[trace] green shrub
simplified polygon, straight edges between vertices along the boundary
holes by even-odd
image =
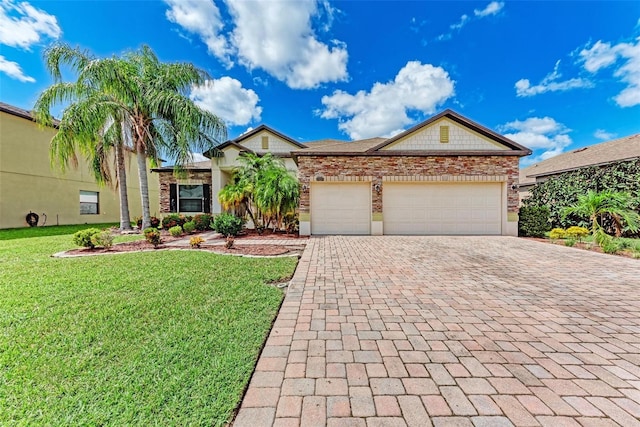
[[[159,230],[156,228],[151,227],[146,229],[145,228],[144,233],[145,239],[155,247],[162,243],[161,235]]]
[[[182,226],[185,222],[185,217],[181,215],[174,213],[173,213],[163,217],[162,222],[162,227],[167,230],[176,226]]]
[[[100,234],[102,230],[95,228],[88,228],[88,229],[77,231],[73,236],[73,241],[76,245],[93,249],[96,245],[92,241],[93,236]]]
[[[578,226],[571,226],[573,227],[569,227],[566,231],[566,236],[569,238],[578,239],[576,240],[581,241],[581,239],[585,237],[589,234],[589,230],[587,228]]]
[[[177,225],[170,228],[169,227],[169,232],[171,236],[176,237],[178,237],[182,235],[183,231],[182,227],[179,225]]]
[[[576,239],[572,238],[567,238],[564,242],[565,246],[572,247],[577,243]]]
[[[545,233],[551,229],[549,221],[549,208],[545,206],[524,206],[520,208],[519,215],[518,231],[520,236],[525,237],[544,237]]]
[[[209,229],[210,229],[210,225],[212,220],[212,216],[209,214],[197,214],[193,219],[194,225],[195,223],[195,228],[200,231],[205,231]]]
[[[604,241],[601,245],[602,250],[604,253],[611,254],[615,254],[619,252],[622,248],[621,246],[621,242],[617,239],[610,238],[610,239]]]
[[[563,239],[565,238],[567,234],[565,230],[561,228],[555,228],[550,231],[549,236],[550,239],[555,240],[559,239]]]
[[[183,228],[184,232],[189,233],[193,233],[196,227],[194,222],[192,221],[188,221],[183,224]]]
[[[91,237],[91,241],[95,247],[102,247],[108,249],[112,247],[114,238],[110,231],[105,230],[97,234],[95,234]]]
[[[222,213],[214,218],[211,226],[215,231],[224,235],[225,236],[236,236],[242,230],[243,224],[243,220],[240,218],[230,213]]]

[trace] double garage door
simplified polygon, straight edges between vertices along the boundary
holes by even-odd
[[[409,235],[500,235],[502,231],[502,183],[394,183],[386,182],[383,189],[383,224],[384,234]],[[370,234],[371,218],[371,183],[312,183],[310,192],[311,204],[311,234]]]

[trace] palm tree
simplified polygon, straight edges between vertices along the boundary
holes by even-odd
[[[299,198],[299,186],[296,177],[287,171],[282,160],[273,156],[269,153],[262,156],[250,153],[245,153],[239,159],[243,164],[234,170],[233,182],[224,187],[217,196],[224,210],[234,209],[237,213],[241,210],[246,211],[257,229],[268,227],[272,222],[276,228],[281,227],[284,215],[295,211]]]
[[[41,94],[36,104],[36,117],[43,123],[51,122],[50,108],[59,103],[72,103],[63,112],[60,128],[64,123],[68,130],[52,148],[53,157],[64,159],[77,149],[85,153],[95,150],[100,140],[100,135],[110,135],[107,147],[114,147],[118,159],[117,144],[136,153],[142,204],[143,228],[150,226],[150,213],[147,170],[147,158],[153,166],[159,164],[159,152],[175,161],[176,170],[179,174],[182,166],[191,160],[191,151],[203,151],[226,137],[226,128],[222,120],[213,114],[198,107],[187,95],[192,86],[204,83],[209,77],[207,73],[187,63],[162,63],[148,46],[119,58],[115,57],[98,59],[86,53],[65,45],[56,45],[45,52],[47,67],[55,79],[55,83]],[[79,75],[75,83],[62,82],[61,65],[67,65]],[[118,176],[120,188],[127,186]],[[116,125],[120,136],[116,139]]]
[[[640,215],[636,212],[629,208],[632,199],[629,193],[621,192],[617,192],[608,190],[600,192],[589,191],[586,195],[579,195],[577,204],[571,207],[565,208],[563,214],[565,216],[572,214],[587,216],[591,222],[591,229],[594,236],[602,231],[602,221],[607,216],[611,218],[614,225],[616,236],[621,236],[624,224],[632,231],[636,231],[640,223]]]

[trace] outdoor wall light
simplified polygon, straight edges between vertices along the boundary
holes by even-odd
[[[309,186],[307,184],[303,184],[302,187],[302,192],[304,193],[308,193],[309,189]]]
[[[515,190],[519,188],[519,185],[517,184],[513,184],[511,187],[512,190]]]
[[[378,183],[374,185],[374,189],[376,192],[376,193],[380,194],[381,190],[381,185]]]

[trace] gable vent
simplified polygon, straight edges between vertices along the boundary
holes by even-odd
[[[265,150],[269,149],[269,140],[268,136],[262,136],[262,141],[261,139],[262,145],[262,149]]]
[[[449,141],[449,126],[440,126],[440,142],[443,143],[448,143]]]

